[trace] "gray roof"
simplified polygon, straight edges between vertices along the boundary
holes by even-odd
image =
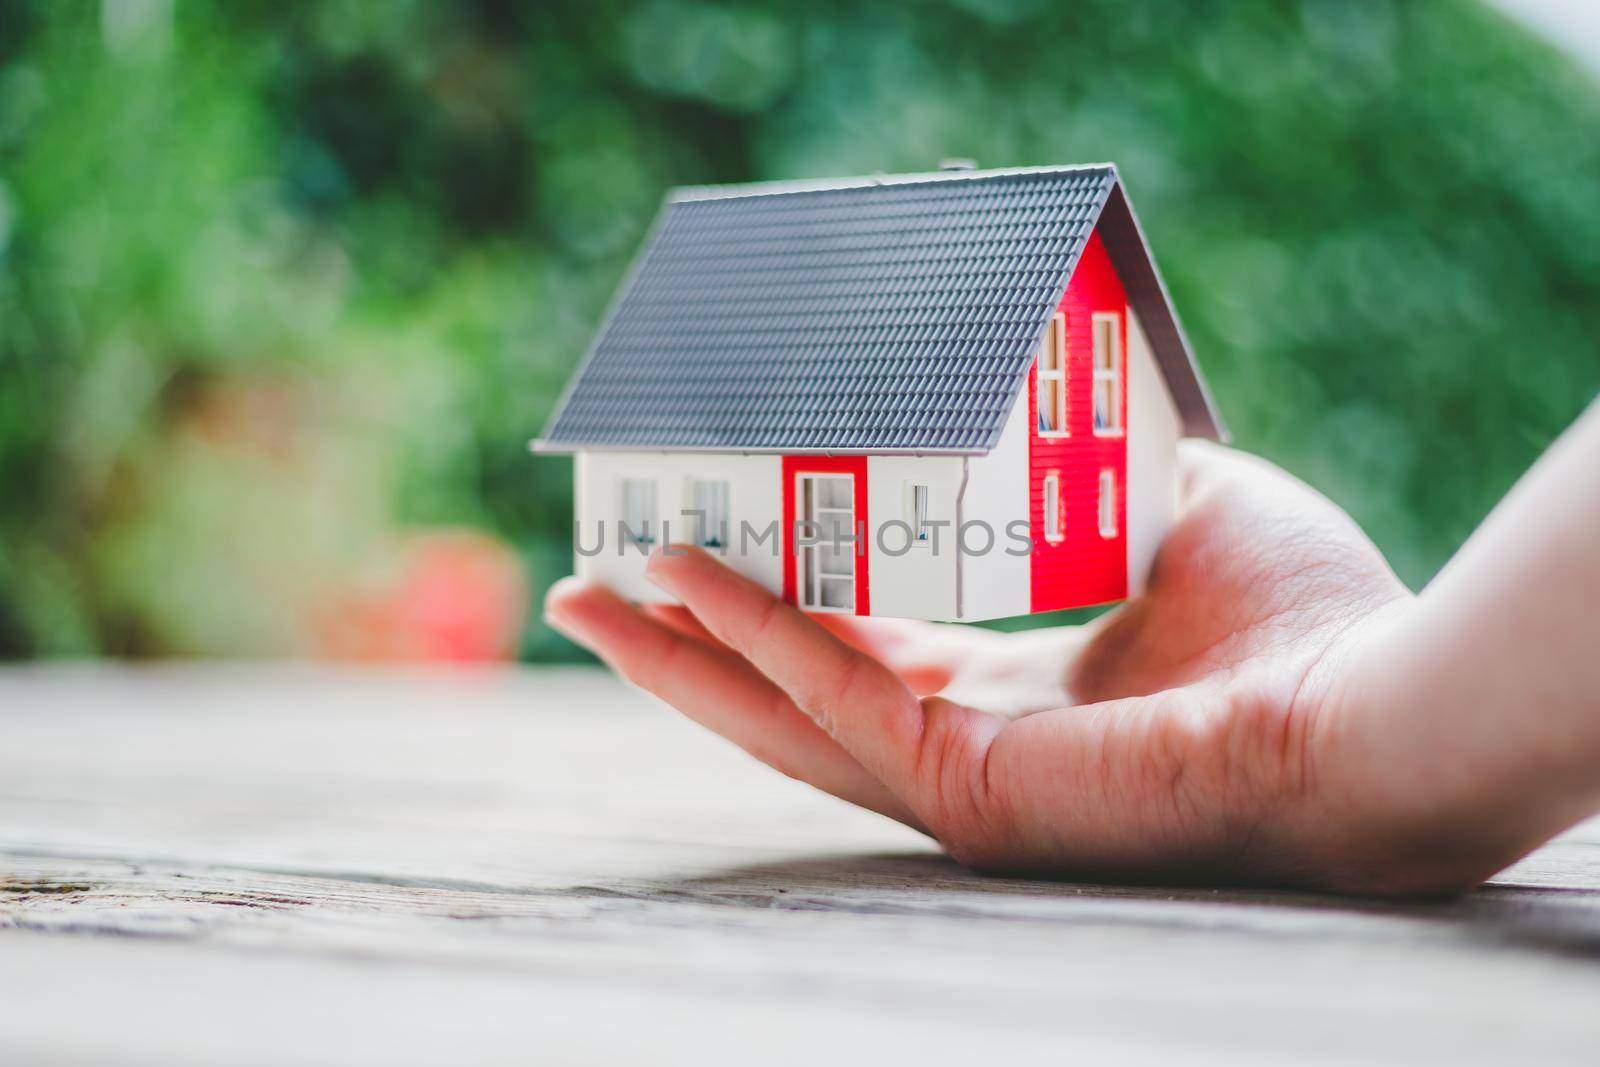
[[[536,448],[553,451],[608,448],[839,452],[983,452],[995,446],[1038,343],[1096,223],[1170,386],[1188,435],[1221,439],[1224,432],[1112,165],[1095,165],[679,189],[670,196],[582,366]]]

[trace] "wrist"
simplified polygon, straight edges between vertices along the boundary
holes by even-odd
[[[1572,750],[1573,740],[1547,736],[1536,708],[1504,704],[1494,688],[1480,685],[1474,676],[1496,664],[1468,663],[1440,643],[1441,627],[1431,604],[1412,596],[1371,619],[1337,654],[1337,666],[1330,674],[1316,745],[1320,798],[1329,825],[1344,826],[1341,844],[1355,879],[1371,892],[1415,894],[1457,891],[1475,886],[1595,809],[1593,760]]]

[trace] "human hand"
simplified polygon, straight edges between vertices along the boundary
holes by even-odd
[[[1416,602],[1358,528],[1331,503],[1269,464],[1217,446],[1184,443],[1180,518],[1158,556],[1147,595],[1085,626],[1009,635],[956,626],[803,614],[696,549],[652,557],[648,573],[684,607],[632,606],[602,587],[568,579],[551,592],[546,608],[551,624],[591,648],[620,673],[784,773],[930,833],[960,862],[985,870],[1083,878],[1288,884],[1355,892],[1436,893],[1470,887],[1536,843],[1525,835],[1476,835],[1451,806],[1461,788],[1442,781],[1438,803],[1394,802],[1436,773],[1401,715],[1374,714],[1366,673]]]

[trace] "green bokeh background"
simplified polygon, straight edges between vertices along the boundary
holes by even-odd
[[[569,464],[526,453],[668,185],[927,169],[949,155],[998,166],[1112,160],[1120,166],[1237,444],[1289,467],[1351,511],[1414,587],[1426,583],[1511,483],[1600,388],[1600,100],[1590,82],[1550,48],[1474,2],[1375,0],[1211,3],[940,0],[874,5],[823,0],[317,3],[0,0],[0,655],[265,654],[285,648],[281,590],[337,583],[396,528],[464,526],[490,531],[517,548],[537,591],[569,569]],[[232,382],[263,417],[254,451],[219,458],[194,431],[193,397],[227,395]],[[575,655],[532,618],[521,646],[531,660]]]

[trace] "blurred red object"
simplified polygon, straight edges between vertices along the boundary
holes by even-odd
[[[316,651],[326,658],[365,661],[483,662],[508,660],[516,655],[528,603],[527,583],[521,560],[511,548],[488,534],[466,529],[414,533],[401,544],[396,580],[376,591],[349,596],[328,606],[317,618]]]

